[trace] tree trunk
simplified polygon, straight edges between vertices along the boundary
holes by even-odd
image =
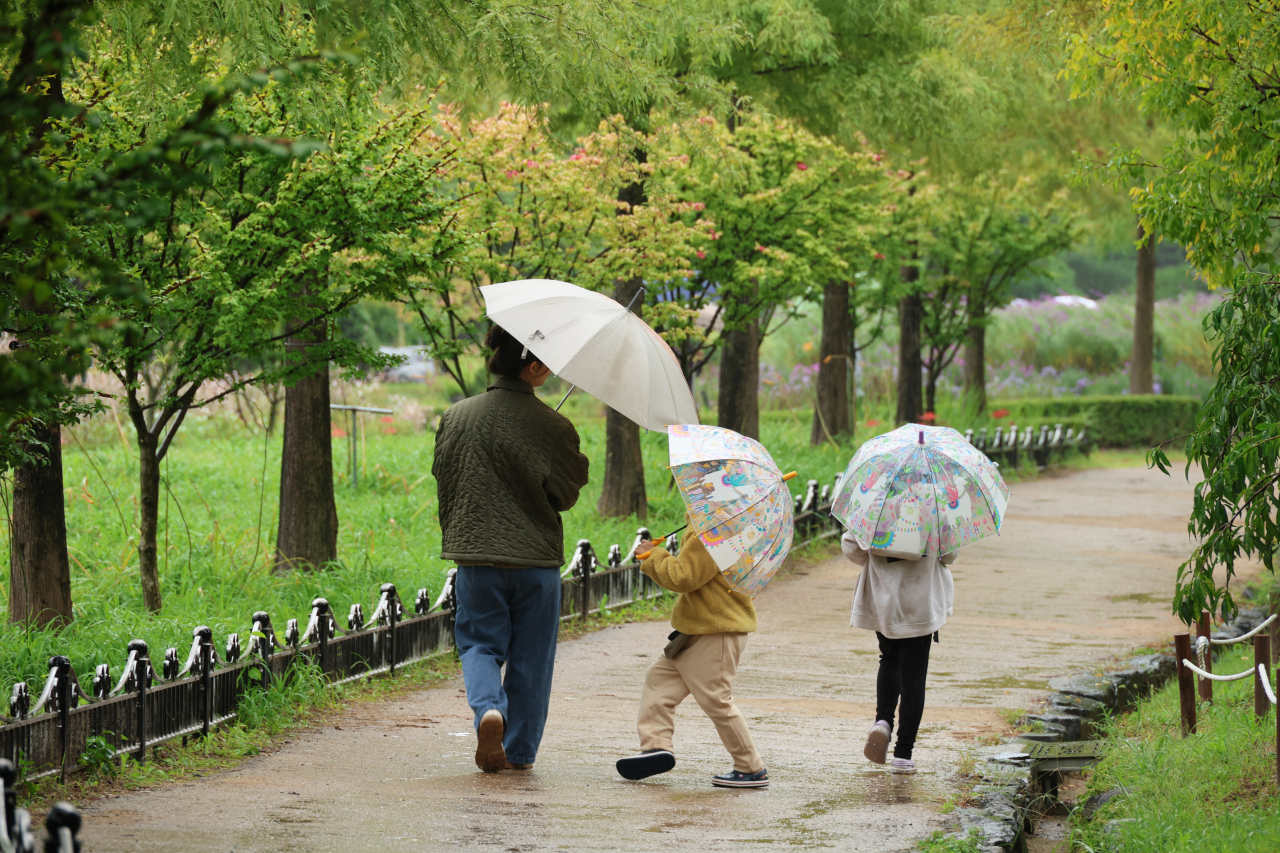
[[[317,372],[301,379],[286,389],[280,486],[279,517],[275,563],[275,571],[280,572],[293,568],[315,569],[336,560],[338,524],[333,482],[332,438],[330,411],[329,369],[326,361]],[[301,350],[308,341],[291,338],[290,350]]]
[[[824,290],[822,334],[814,413],[811,435],[811,445],[822,444],[829,436],[846,435],[850,432],[849,414],[848,375],[849,366],[847,353],[850,343],[849,282],[832,280],[826,283]]]
[[[158,571],[158,556],[157,539],[159,510],[160,464],[158,456],[158,438],[147,431],[139,435],[139,517],[140,521],[138,553],[144,606],[150,612],[160,612],[162,603]]]
[[[856,368],[858,351],[857,340],[857,333],[858,323],[855,293],[849,298],[849,324],[848,347],[849,385],[850,435],[856,435],[858,417]]]
[[[635,516],[641,520],[647,519],[647,500],[644,469],[640,439],[640,427],[634,422],[609,407],[606,412],[606,454],[602,493],[596,510],[603,517]],[[643,283],[641,278],[616,281],[615,298],[621,305],[629,305]]]
[[[985,383],[985,306],[981,304],[969,305],[969,323],[966,334],[963,350],[964,365],[963,370],[963,393],[966,412],[973,415],[980,415],[986,412],[987,406]]]
[[[49,423],[32,428],[32,442],[25,450],[41,462],[25,462],[15,469],[12,514],[10,522],[10,590],[9,615],[12,622],[29,622],[39,627],[55,622],[66,625],[73,620],[65,514],[60,425],[51,418]],[[22,298],[23,307],[37,315],[50,316],[57,314],[58,306],[52,299],[40,301],[31,293]],[[54,75],[50,91],[61,101],[60,75]],[[45,331],[38,321],[30,331],[33,338],[39,338]]]
[[[43,464],[24,463],[15,470],[11,531],[9,618],[13,622],[29,623],[41,628],[51,624],[68,625],[73,619],[66,532],[60,425],[53,423],[35,430],[34,437],[47,446],[47,452],[32,446],[27,449],[44,457]]]
[[[1136,231],[1140,244],[1138,251],[1133,343],[1133,348],[1130,366],[1130,394],[1151,394],[1153,390],[1155,283],[1155,241],[1153,236],[1146,233],[1140,222]]]
[[[921,413],[922,374],[921,341],[920,331],[923,312],[922,294],[912,291],[901,298],[899,304],[899,360],[898,393],[896,420],[899,424],[909,422],[919,422]],[[915,266],[903,267],[901,275],[903,282],[912,286],[918,277],[918,270]]]
[[[752,438],[759,439],[759,327],[757,318],[751,316],[740,329],[723,331],[720,362],[718,425],[735,431]]]
[[[940,372],[930,367],[927,372],[927,377],[925,383],[925,412],[936,413],[936,389],[939,373]]]

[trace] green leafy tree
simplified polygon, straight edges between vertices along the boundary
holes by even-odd
[[[689,276],[697,242],[713,230],[713,223],[698,214],[701,205],[660,191],[651,192],[643,206],[618,201],[615,187],[644,180],[655,172],[687,169],[687,157],[642,164],[631,153],[637,148],[655,145],[652,135],[638,134],[619,121],[608,122],[567,148],[552,137],[545,117],[534,110],[507,103],[491,118],[465,120],[453,110],[443,112],[441,130],[456,144],[458,165],[452,177],[459,207],[459,227],[475,238],[429,286],[430,294],[405,296],[422,320],[433,355],[466,395],[478,392],[462,367],[461,356],[477,347],[483,336],[483,303],[477,288],[491,282],[533,278],[559,279],[609,293],[617,280],[640,277],[662,279]]]
[[[928,254],[931,277],[947,290],[956,315],[963,317],[963,327],[943,322],[939,326],[944,341],[959,332],[963,341],[965,405],[976,414],[986,411],[985,336],[993,311],[1009,303],[1012,286],[1036,268],[1037,263],[1072,247],[1083,235],[1080,213],[1065,189],[1057,191],[1047,200],[1041,200],[1032,178],[993,175],[945,187],[933,212]],[[934,385],[941,368],[933,368],[930,375],[929,408],[933,410]]]
[[[1,7],[0,48],[7,76],[0,94],[0,188],[0,326],[20,345],[0,361],[0,466],[15,467],[9,606],[11,619],[41,624],[72,619],[60,462],[60,425],[92,412],[92,406],[74,401],[74,379],[87,367],[92,347],[107,346],[131,328],[120,317],[147,304],[148,295],[106,246],[84,237],[86,223],[138,236],[155,226],[165,212],[155,199],[189,191],[204,179],[203,166],[231,152],[255,149],[292,154],[288,142],[265,146],[262,139],[235,135],[215,118],[225,103],[239,93],[267,82],[266,72],[201,89],[187,114],[88,169],[73,169],[79,149],[100,125],[92,103],[64,93],[64,78],[84,54],[84,33],[94,22],[94,7],[87,2],[50,1]],[[297,65],[277,72],[283,76],[304,69]]]
[[[1173,607],[1185,622],[1192,623],[1204,608],[1229,616],[1236,606],[1229,588],[1239,559],[1253,556],[1272,571],[1280,537],[1275,521],[1280,413],[1276,272],[1279,266],[1275,199],[1280,188],[1280,143],[1274,131],[1280,111],[1275,95],[1280,85],[1280,13],[1272,6],[1199,0],[1158,3],[1141,0],[1132,4],[1091,6],[1071,21],[1073,86],[1083,96],[1107,84],[1127,93],[1141,111],[1172,124],[1178,136],[1156,153],[1118,146],[1099,170],[1127,185],[1144,229],[1184,244],[1190,260],[1211,285],[1234,290],[1205,321],[1206,334],[1214,340],[1217,379],[1192,434],[1186,438],[1187,473],[1198,467],[1203,477],[1197,487],[1188,531],[1199,543],[1179,572]],[[1162,447],[1154,450],[1149,460],[1168,473],[1170,465]],[[1214,580],[1217,569],[1226,573],[1222,587]]]
[[[535,111],[505,103],[494,117],[467,121],[450,111],[443,116],[443,129],[458,145],[457,191],[461,226],[476,235],[468,250],[421,295],[409,294],[407,299],[420,316],[434,355],[466,395],[481,390],[469,382],[461,357],[480,343],[483,308],[478,287],[490,282],[530,278],[561,279],[613,295],[626,305],[642,282],[689,278],[696,244],[711,231],[713,224],[697,213],[701,206],[662,188],[665,174],[688,169],[687,157],[637,157],[658,144],[654,134],[640,134],[615,117],[567,148],[551,137],[546,119]],[[608,419],[605,481],[598,508],[602,515],[648,515],[638,427],[611,410]],[[617,187],[648,187],[633,197],[617,194]],[[679,320],[678,312],[663,310],[658,315],[667,323]]]
[[[816,294],[833,278],[848,282],[871,255],[880,220],[880,196],[883,173],[875,153],[865,149],[854,152],[828,138],[812,134],[795,122],[748,112],[731,127],[707,118],[694,121],[686,133],[667,137],[677,144],[674,152],[690,157],[690,169],[672,176],[682,198],[699,199],[716,225],[716,234],[698,252],[696,277],[668,283],[658,295],[659,301],[678,303],[689,311],[712,310],[709,326],[724,329],[714,336],[690,336],[676,348],[687,376],[693,377],[718,351],[720,357],[719,424],[747,435],[758,436],[759,343],[775,319],[781,320],[792,310],[795,299]]]
[[[1201,410],[1194,432],[1186,438],[1187,476],[1198,466],[1204,478],[1197,484],[1188,530],[1198,545],[1179,570],[1173,609],[1189,625],[1206,609],[1229,619],[1237,609],[1230,587],[1239,559],[1258,559],[1273,574],[1280,545],[1280,526],[1277,522],[1280,499],[1280,345],[1280,279],[1273,275],[1237,275],[1235,289],[1205,320],[1206,334],[1215,342],[1214,363],[1218,377]],[[1163,444],[1149,453],[1148,461],[1167,474],[1171,466]],[[1226,575],[1221,587],[1214,578],[1218,568]]]
[[[309,333],[332,328],[344,309],[367,297],[391,299],[442,267],[455,247],[448,200],[436,192],[445,168],[444,154],[427,141],[434,116],[429,98],[383,118],[337,131],[323,149],[282,161],[281,152],[252,150],[236,154],[209,170],[202,184],[156,199],[166,210],[154,227],[135,233],[119,227],[84,226],[81,239],[99,243],[127,268],[147,295],[146,304],[122,313],[130,328],[114,346],[99,349],[98,366],[116,377],[139,446],[140,562],[144,605],[153,612],[162,606],[155,546],[162,463],[188,413],[253,383],[290,381],[332,361],[353,369],[363,363],[380,364],[377,354],[337,335]],[[222,119],[236,135],[279,140],[289,129],[286,106],[295,99],[292,85],[276,83],[227,103]],[[76,152],[86,170],[132,146],[145,134],[149,115],[131,116],[125,104],[113,104],[112,133],[95,135],[100,148],[82,144]],[[76,84],[92,87],[100,82],[86,72]],[[236,372],[246,362],[264,365],[258,371]],[[299,353],[298,340],[309,337],[307,351]],[[336,516],[327,525],[336,538]]]

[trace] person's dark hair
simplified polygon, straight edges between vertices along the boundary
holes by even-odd
[[[533,353],[525,350],[524,346],[502,327],[495,325],[488,331],[484,346],[492,351],[486,365],[490,373],[509,378],[517,378],[528,364],[537,361]]]

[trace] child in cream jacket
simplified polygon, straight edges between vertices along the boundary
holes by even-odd
[[[894,773],[915,773],[913,751],[925,703],[925,687],[931,645],[953,609],[954,587],[949,565],[955,560],[956,552],[943,555],[920,555],[917,560],[888,557],[863,548],[848,530],[840,540],[845,557],[862,568],[855,590],[850,626],[875,631],[880,651],[876,719],[864,748],[864,755],[875,763],[884,764],[897,710],[899,726],[891,769]]]

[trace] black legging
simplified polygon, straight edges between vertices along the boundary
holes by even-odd
[[[881,656],[877,679],[877,702],[876,719],[886,721],[893,727],[895,711],[901,698],[901,712],[893,754],[895,758],[911,759],[925,704],[925,688],[932,635],[902,639],[890,639],[876,632]]]

